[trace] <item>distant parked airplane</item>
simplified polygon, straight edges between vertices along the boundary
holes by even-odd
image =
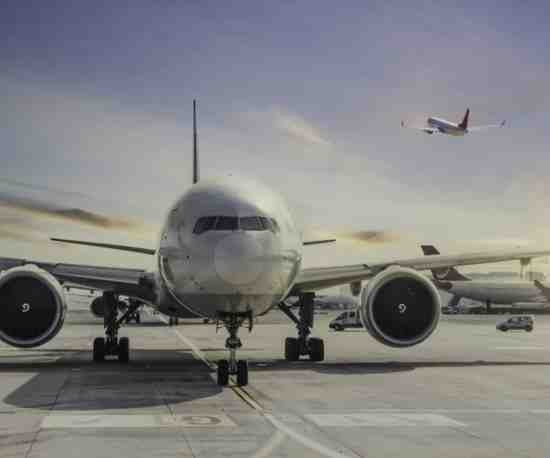
[[[401,126],[404,127],[420,130],[428,134],[439,133],[456,136],[462,136],[468,133],[495,127],[504,127],[506,121],[504,120],[497,124],[480,126],[468,127],[469,115],[470,111],[468,107],[461,123],[456,124],[441,118],[435,117],[429,117],[426,121],[427,127],[415,127],[406,125],[404,121],[401,121]]]
[[[454,267],[447,267],[440,269],[431,269],[435,285],[441,290],[453,295],[448,307],[457,308],[461,297],[485,303],[488,313],[491,309],[491,303],[518,306],[523,303],[528,306],[546,304],[550,301],[550,288],[537,281],[533,282],[524,280],[516,281],[473,280],[462,274]],[[434,245],[420,245],[425,256],[440,255],[440,253]]]

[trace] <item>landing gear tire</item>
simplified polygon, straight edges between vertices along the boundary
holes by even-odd
[[[298,361],[300,355],[299,352],[299,343],[297,338],[287,337],[285,340],[285,359],[288,361]]]
[[[98,337],[94,339],[93,346],[93,358],[94,362],[103,362],[105,358],[105,339],[102,337]]]
[[[136,324],[140,324],[141,322],[141,316],[139,312],[137,312],[136,315],[135,320]]]
[[[217,375],[217,382],[219,386],[225,386],[228,384],[229,378],[229,365],[227,360],[220,360],[219,362],[218,360]]]
[[[122,337],[119,339],[118,348],[118,358],[119,362],[123,363],[127,363],[129,360],[129,338],[127,337]]]
[[[313,337],[309,339],[309,356],[311,361],[318,362],[324,360],[324,341],[319,338],[313,338]]]
[[[240,386],[246,386],[248,383],[248,364],[246,360],[238,360],[237,363],[237,384]]]

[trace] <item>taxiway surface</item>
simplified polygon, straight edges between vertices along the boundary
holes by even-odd
[[[496,316],[443,316],[439,329],[428,341],[411,349],[392,349],[379,344],[362,331],[331,332],[326,325],[335,314],[317,315],[314,335],[325,338],[326,361],[287,363],[281,358],[284,338],[295,334],[294,326],[275,311],[260,321],[251,334],[242,330],[243,348],[240,356],[250,360],[250,385],[243,390],[217,387],[211,363],[224,356],[225,332],[197,321],[170,328],[153,315],[144,315],[144,323],[127,325],[120,333],[131,338],[131,362],[125,366],[113,360],[95,365],[90,358],[93,338],[102,334],[102,323],[88,312],[89,298],[72,295],[70,311],[62,332],[48,344],[35,350],[19,350],[0,343],[0,457],[80,457],[261,457],[316,456],[339,457],[547,457],[550,451],[550,317],[537,317],[533,333],[502,333],[495,331]]]

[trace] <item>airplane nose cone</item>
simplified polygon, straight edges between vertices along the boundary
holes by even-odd
[[[226,282],[236,286],[240,286],[250,284],[256,281],[262,274],[265,270],[267,260],[262,246],[252,237],[243,233],[234,233],[221,240],[216,246],[214,254],[215,268],[218,276]]]

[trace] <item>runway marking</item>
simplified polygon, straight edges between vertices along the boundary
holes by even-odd
[[[272,455],[273,451],[279,446],[286,437],[284,433],[279,430],[278,429],[275,433],[265,445],[254,454],[253,458],[266,458]]]
[[[466,427],[467,425],[440,414],[418,413],[357,413],[353,414],[309,414],[305,416],[319,426],[324,427],[427,427]]]
[[[106,414],[94,415],[52,414],[45,417],[42,422],[41,429],[71,429],[94,428],[155,428],[172,427],[193,428],[216,427],[235,427],[236,425],[230,418],[225,415],[142,415],[139,414],[133,415],[122,414],[120,415],[110,415]]]
[[[342,452],[337,452],[325,446],[318,442],[311,439],[288,427],[277,419],[271,414],[266,411],[244,388],[237,386],[230,387],[236,394],[280,431],[306,447],[319,453],[320,454],[329,458],[351,458]],[[191,349],[193,354],[213,370],[217,369],[217,365],[207,359],[205,354],[191,341],[176,329],[172,328],[172,331]],[[157,316],[157,318],[167,324],[169,322],[162,317]],[[234,382],[233,377],[231,377],[233,384]]]

